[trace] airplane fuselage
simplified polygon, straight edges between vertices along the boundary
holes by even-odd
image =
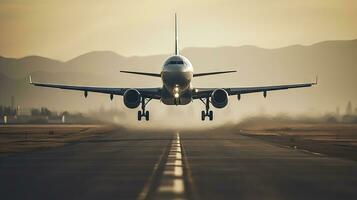
[[[162,83],[163,81],[162,96],[161,101],[167,105],[186,105],[192,101],[191,81],[193,77],[193,69],[192,65],[188,59],[183,56],[179,55],[175,55],[168,58],[164,63],[163,68],[161,73]]]

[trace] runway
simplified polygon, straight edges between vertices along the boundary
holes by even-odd
[[[161,132],[153,131],[124,131],[120,129],[107,134],[83,139],[61,147],[57,147],[12,155],[0,158],[0,187],[1,199],[357,199],[357,161],[328,156],[320,153],[288,148],[243,135],[231,130],[197,132],[193,131],[165,131]]]

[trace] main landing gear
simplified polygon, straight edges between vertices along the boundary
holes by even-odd
[[[213,119],[213,111],[211,110],[209,110],[209,106],[210,102],[208,97],[207,96],[206,101],[204,99],[200,98],[201,101],[204,105],[205,103],[205,111],[201,111],[201,120],[204,121],[207,116],[211,122]]]
[[[145,120],[148,121],[149,121],[149,111],[145,111],[145,108],[147,104],[151,101],[151,98],[147,99],[143,97],[141,99],[141,109],[143,110],[139,111],[138,110],[137,118],[138,116],[138,121],[141,121],[141,118],[144,117],[145,117]]]

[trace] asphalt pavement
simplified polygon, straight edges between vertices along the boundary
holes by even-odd
[[[60,147],[39,150],[0,157],[0,199],[124,199],[357,199],[357,161],[323,155],[317,152],[312,152],[284,147],[246,136],[240,135],[238,131],[221,130],[191,131],[127,131],[119,129],[105,135],[88,138]]]

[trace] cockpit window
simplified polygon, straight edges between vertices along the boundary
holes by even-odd
[[[186,64],[182,61],[171,61],[167,64]]]

